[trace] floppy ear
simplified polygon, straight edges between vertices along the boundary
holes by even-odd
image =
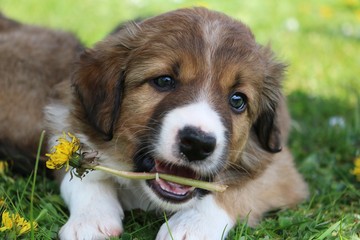
[[[262,49],[266,67],[264,80],[264,84],[261,96],[260,113],[253,127],[261,145],[267,151],[274,153],[281,151],[283,142],[285,141],[286,136],[281,136],[288,134],[281,131],[284,127],[287,131],[287,126],[279,126],[283,123],[282,117],[286,118],[285,108],[285,104],[283,96],[281,92],[281,82],[283,77],[283,73],[285,69],[285,65],[274,60],[273,54],[269,47]]]
[[[112,140],[113,128],[120,109],[121,100],[123,91],[123,82],[124,76],[121,70],[121,65],[108,58],[105,53],[100,55],[96,50],[88,50],[82,54],[80,58],[79,68],[73,78],[73,84],[77,98],[77,101],[83,113],[81,117],[83,118],[102,135],[105,140]]]
[[[129,55],[131,43],[134,31],[130,31],[125,27],[115,35],[110,36],[105,40],[99,43],[92,49],[86,50],[80,57],[79,63],[72,80],[76,98],[75,103],[77,117],[101,134],[103,139],[108,141],[112,139],[114,126],[119,116],[122,98],[123,98],[126,63],[127,56]]]
[[[257,136],[262,147],[266,150],[273,153],[280,152],[282,149],[282,139],[281,134],[278,123],[276,117],[276,111],[270,110],[269,110],[260,114],[260,115],[254,125],[254,129]]]

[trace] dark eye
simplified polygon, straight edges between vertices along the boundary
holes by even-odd
[[[175,81],[172,77],[168,76],[161,76],[152,80],[152,84],[157,90],[162,91],[169,91],[174,89],[175,87]]]
[[[244,111],[246,107],[247,102],[247,98],[245,94],[238,92],[236,92],[231,95],[229,99],[229,103],[233,109],[236,113],[240,113]]]

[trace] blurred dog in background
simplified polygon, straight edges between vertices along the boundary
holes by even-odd
[[[81,53],[82,45],[72,34],[43,28],[35,26],[25,25],[9,19],[0,14],[0,134],[0,155],[1,159],[9,159],[16,171],[25,173],[33,170],[33,162],[29,159],[34,159],[36,155],[41,131],[45,129],[43,107],[54,99],[61,97],[57,95],[55,89],[57,84],[61,82],[70,82],[70,73],[77,54]]]

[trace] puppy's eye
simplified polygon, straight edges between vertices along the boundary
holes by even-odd
[[[231,95],[229,99],[229,103],[234,111],[237,113],[240,113],[244,111],[246,107],[247,103],[247,98],[245,94],[238,92],[236,92]]]
[[[157,90],[162,91],[169,91],[174,89],[175,87],[175,81],[172,77],[168,76],[161,76],[157,78],[156,78],[151,81],[152,84]]]

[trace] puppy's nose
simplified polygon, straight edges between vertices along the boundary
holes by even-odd
[[[184,154],[190,162],[191,161],[203,160],[212,154],[215,149],[216,143],[216,138],[211,134],[204,132],[198,128],[192,127],[185,127],[179,131],[179,144],[180,152]]]

